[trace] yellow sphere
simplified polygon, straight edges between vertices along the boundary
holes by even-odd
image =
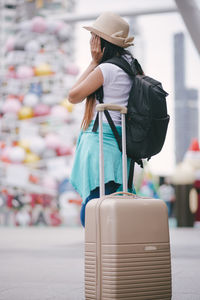
[[[33,116],[33,111],[31,107],[23,106],[20,110],[18,114],[19,119],[21,120],[29,118],[32,118]]]
[[[74,108],[74,105],[67,100],[69,99],[64,99],[60,104],[66,108],[67,108],[68,112],[72,112]]]
[[[38,76],[47,76],[52,74],[52,71],[50,65],[46,63],[43,63],[41,64],[35,68],[35,75]]]
[[[29,146],[30,148],[30,144],[29,141],[24,139],[25,140],[21,140],[18,142],[18,146],[19,146],[25,150],[27,152],[31,151],[30,150]]]
[[[26,159],[25,157],[24,163],[35,163],[40,159],[39,156],[31,152],[26,154]]]

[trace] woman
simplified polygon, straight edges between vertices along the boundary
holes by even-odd
[[[80,217],[82,225],[85,226],[85,207],[89,200],[99,197],[99,144],[98,132],[92,132],[94,122],[96,115],[95,108],[97,101],[95,97],[99,88],[103,86],[104,97],[103,99],[104,103],[112,103],[127,106],[128,98],[132,82],[128,75],[119,67],[110,63],[103,63],[107,60],[115,56],[123,56],[130,63],[132,59],[131,53],[124,49],[132,45],[133,37],[128,37],[129,30],[129,26],[127,22],[119,16],[109,12],[107,12],[100,15],[91,27],[83,27],[91,32],[90,47],[92,59],[86,70],[71,89],[68,96],[69,101],[74,104],[82,102],[86,98],[85,112],[82,123],[82,130],[78,139],[74,163],[71,175],[71,183],[81,196],[83,200]],[[122,189],[122,155],[111,129],[105,117],[103,120],[104,144],[104,162],[105,184],[105,194],[109,194]],[[119,112],[110,111],[110,114],[115,124],[120,135],[121,135],[121,116]],[[128,170],[130,161],[128,159]]]

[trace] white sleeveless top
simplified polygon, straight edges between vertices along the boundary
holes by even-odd
[[[110,103],[125,106],[127,106],[128,102],[128,99],[130,91],[132,85],[132,81],[127,73],[125,72],[119,67],[111,63],[103,63],[98,66],[99,67],[101,71],[104,79],[103,86],[104,95],[103,102],[106,103]],[[121,116],[119,112],[113,111],[109,111],[110,114],[113,121],[114,121],[115,125],[121,125]],[[103,118],[103,122],[108,122],[104,114]],[[96,117],[96,113],[95,111],[93,118],[94,121]],[[124,57],[128,60],[129,60],[129,56]],[[100,102],[96,101],[96,105]]]

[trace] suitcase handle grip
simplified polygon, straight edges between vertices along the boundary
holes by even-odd
[[[113,196],[123,194],[134,197],[136,197],[136,195],[132,193],[120,191],[121,192],[117,192],[110,194]]]
[[[127,107],[122,106],[114,104],[108,104],[102,103],[104,104],[100,104],[96,105],[96,110],[99,111],[110,110],[114,111],[118,111],[122,114],[127,114]]]

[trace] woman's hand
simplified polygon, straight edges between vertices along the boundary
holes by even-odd
[[[68,99],[70,102],[75,104],[80,102],[84,100],[88,95],[90,95],[96,91],[99,87],[103,85],[103,81],[104,81],[102,72],[101,72],[100,68],[97,68],[97,67],[101,60],[104,52],[104,48],[102,52],[101,49],[101,43],[100,38],[92,33],[91,39],[90,42],[90,46],[92,58],[92,60],[88,67],[70,90],[68,95]]]
[[[101,48],[101,44],[100,37],[92,33],[92,35],[90,41],[90,48],[91,52],[92,60],[95,65],[98,65],[102,58],[104,50],[102,52]]]

